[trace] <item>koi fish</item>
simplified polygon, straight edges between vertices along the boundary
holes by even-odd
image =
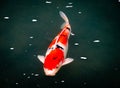
[[[69,23],[69,21],[66,15],[61,11],[59,13],[60,15],[63,19],[65,21],[61,27],[61,29],[62,29],[60,33],[58,33],[58,35],[53,39],[48,48],[45,55],[46,56],[38,55],[38,59],[43,63],[43,67],[45,75],[48,76],[55,76],[58,71],[59,71],[61,67],[72,62],[74,59],[70,58],[66,58],[67,53],[68,49],[68,42],[71,32],[71,27]]]

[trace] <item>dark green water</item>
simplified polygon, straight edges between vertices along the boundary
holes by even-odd
[[[116,0],[110,1],[112,0],[103,0],[105,1],[97,0],[52,0],[48,1],[42,0],[2,0],[0,7],[0,88],[111,88],[119,88],[120,84],[119,85],[120,79],[120,63],[119,52],[120,46],[119,48],[120,43],[119,39],[120,35],[119,33],[120,27],[120,3]],[[39,54],[44,55],[48,46],[51,41],[57,34],[60,30],[60,27],[63,21],[59,15],[59,11],[63,11],[69,18],[73,33],[75,34],[75,36],[71,36],[69,42],[69,46],[68,57],[74,58],[74,62],[65,66],[61,68],[57,75],[54,77],[46,77],[43,72],[42,63],[35,57]],[[85,57],[88,59],[82,59],[79,57]],[[98,40],[98,43],[93,41]],[[80,45],[75,45],[76,42]]]

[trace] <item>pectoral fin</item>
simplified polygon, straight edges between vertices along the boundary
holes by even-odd
[[[71,58],[66,58],[63,63],[62,66],[63,66],[72,62],[73,61],[75,60]]]
[[[40,60],[43,64],[45,59],[44,56],[40,55],[39,55],[37,56],[39,60]]]
[[[71,32],[71,35],[74,36],[75,34]]]

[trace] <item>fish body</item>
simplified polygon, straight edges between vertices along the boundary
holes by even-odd
[[[61,33],[60,31],[57,35],[52,41],[48,47],[47,51],[46,52],[45,56],[38,55],[38,59],[43,63],[43,68],[46,76],[55,76],[56,74],[62,66],[72,62],[74,60],[71,58],[66,58],[67,53],[68,49],[68,43],[71,32],[71,27],[69,23],[69,21],[66,15],[61,11],[59,13],[60,15],[64,20],[65,21],[61,27]]]

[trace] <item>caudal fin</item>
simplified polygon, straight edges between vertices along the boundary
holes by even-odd
[[[69,21],[66,15],[65,16],[65,12],[64,14],[61,10],[59,13],[61,17],[62,17],[65,22],[65,23],[69,23]]]

